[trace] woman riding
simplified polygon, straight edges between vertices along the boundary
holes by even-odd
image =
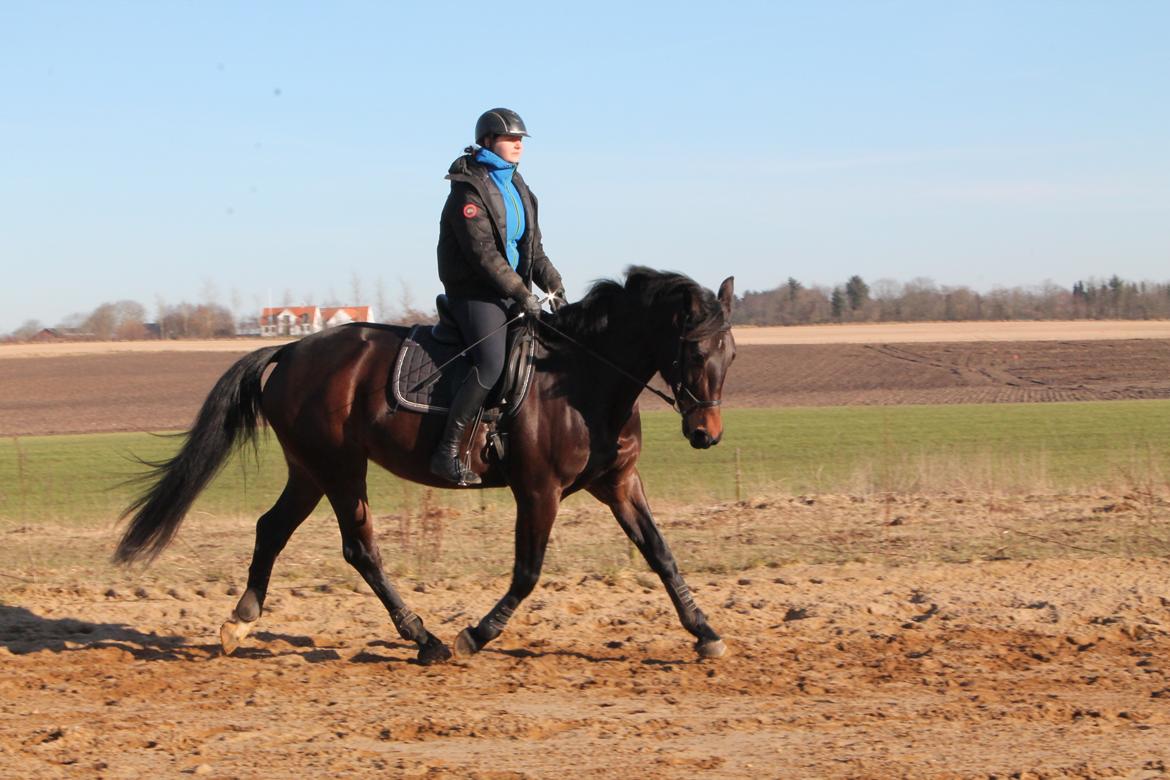
[[[537,215],[537,201],[516,169],[523,152],[523,139],[529,135],[520,116],[507,108],[494,108],[480,115],[474,132],[477,146],[470,146],[451,164],[447,177],[452,186],[442,212],[437,252],[439,275],[465,344],[486,339],[468,352],[474,366],[454,396],[443,435],[429,465],[432,473],[450,482],[463,485],[480,483],[479,477],[463,465],[458,452],[467,425],[473,421],[504,369],[508,308],[515,303],[526,316],[539,317],[542,304],[531,291],[532,282],[555,298],[564,298],[562,279],[543,250]]]

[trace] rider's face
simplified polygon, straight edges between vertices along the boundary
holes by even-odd
[[[499,135],[494,137],[491,144],[491,151],[506,161],[514,164],[519,163],[523,152],[523,137],[519,135]]]

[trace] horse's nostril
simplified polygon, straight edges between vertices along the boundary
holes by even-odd
[[[697,448],[709,448],[712,443],[712,439],[706,430],[700,428],[695,430],[691,433],[690,440],[692,447]]]

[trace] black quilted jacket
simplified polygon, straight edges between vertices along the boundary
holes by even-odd
[[[517,270],[513,270],[507,261],[504,250],[505,207],[501,193],[489,176],[487,168],[476,162],[471,154],[465,154],[453,162],[446,177],[451,183],[451,190],[442,212],[437,252],[439,276],[448,295],[474,298],[501,297],[519,300],[527,296],[533,281],[548,293],[562,288],[561,277],[544,252],[537,216],[537,201],[518,172],[514,173],[512,181],[520,195],[525,213],[526,230],[518,245],[520,259]]]

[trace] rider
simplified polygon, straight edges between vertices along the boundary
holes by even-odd
[[[516,169],[523,152],[523,139],[529,135],[520,116],[507,108],[494,108],[480,115],[475,130],[476,146],[470,146],[451,165],[447,177],[452,186],[441,215],[438,249],[438,269],[453,315],[467,345],[487,338],[468,353],[474,365],[452,400],[446,427],[429,466],[433,474],[456,484],[479,484],[479,477],[461,464],[459,446],[466,427],[475,417],[502,373],[505,357],[507,311],[514,302],[526,316],[540,317],[541,303],[531,291],[532,280],[553,297],[564,298],[562,279],[543,250],[537,216],[537,201]]]

